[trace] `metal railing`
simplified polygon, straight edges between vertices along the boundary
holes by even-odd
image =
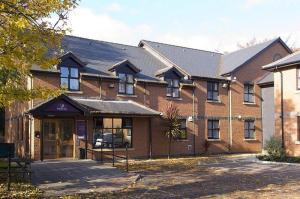
[[[100,151],[98,149],[97,151],[93,149],[87,149],[87,151],[92,153],[92,160],[94,157],[95,153],[100,153],[100,161],[102,164],[105,160],[104,161],[104,156],[111,156],[112,162],[112,166],[114,167],[117,160],[118,159],[126,160],[125,161],[125,165],[127,173],[129,171],[128,156],[128,146],[126,143],[125,148],[125,156],[118,155],[114,152],[116,152],[114,145],[113,146],[111,151],[105,151],[103,150],[103,146],[101,146]],[[107,149],[106,147],[105,149]]]

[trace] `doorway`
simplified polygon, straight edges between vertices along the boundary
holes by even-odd
[[[44,159],[70,158],[73,158],[74,144],[74,120],[72,119],[46,119],[44,120],[43,121],[43,153]]]

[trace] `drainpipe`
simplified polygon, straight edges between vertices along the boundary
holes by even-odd
[[[193,101],[193,110],[192,108],[193,112],[193,133],[194,131],[193,136],[193,151],[195,157],[196,155],[196,139],[195,124],[195,119],[196,121],[195,114],[195,88],[194,86],[192,95]]]
[[[281,89],[281,111],[280,115],[281,119],[281,128],[282,134],[281,132],[282,140],[282,146],[283,150],[285,148],[284,137],[284,109],[283,105],[284,107],[283,90],[283,76],[282,71],[280,71],[279,72],[278,67],[276,67],[276,71],[280,73]]]
[[[149,159],[152,159],[152,124],[151,117],[149,117],[149,122],[148,120],[149,124]]]
[[[100,100],[102,97],[102,80],[100,76],[99,77],[99,94]]]
[[[232,145],[232,93],[231,86],[231,82],[228,83],[229,100],[229,137],[228,135],[229,139],[229,151],[231,151]]]

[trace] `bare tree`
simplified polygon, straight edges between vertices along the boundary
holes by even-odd
[[[244,43],[238,42],[237,46],[241,49],[250,47],[263,42],[268,41],[268,40],[267,38],[262,40],[257,40],[254,36],[252,39]]]

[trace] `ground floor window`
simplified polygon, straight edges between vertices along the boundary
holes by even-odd
[[[207,124],[208,126],[208,139],[218,139],[220,138],[219,131],[219,120],[215,119],[209,119]]]
[[[113,146],[116,148],[125,148],[127,144],[128,147],[132,147],[132,118],[110,118],[102,117],[100,118],[95,118],[94,121],[94,126],[93,147],[96,148],[113,148]]]
[[[244,123],[244,133],[245,139],[255,139],[255,130],[254,121],[252,120],[246,120]]]
[[[182,120],[180,120],[180,129],[181,131],[179,136],[178,137],[179,140],[183,140],[187,139],[187,133],[186,120],[184,119]]]
[[[297,141],[300,141],[300,116],[298,116],[297,119]]]

